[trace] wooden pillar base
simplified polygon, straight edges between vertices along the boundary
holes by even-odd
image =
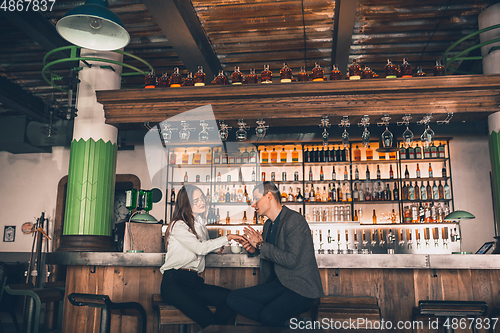
[[[81,235],[80,235],[63,235],[60,240],[60,244],[56,251],[61,252],[115,252],[116,250],[113,243],[113,238],[110,236]]]

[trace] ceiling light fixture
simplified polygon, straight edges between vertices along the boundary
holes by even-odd
[[[119,17],[109,9],[109,5],[107,0],[87,0],[84,5],[78,6],[68,11],[56,24],[56,29],[61,36],[72,44],[89,49],[101,51],[110,51],[124,48],[130,41],[130,36]]]

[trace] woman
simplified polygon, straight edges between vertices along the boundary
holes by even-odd
[[[210,325],[225,325],[233,313],[226,304],[226,297],[230,290],[221,287],[205,284],[203,279],[198,274],[203,272],[205,267],[205,255],[210,252],[218,250],[225,245],[228,245],[230,240],[242,241],[243,237],[231,234],[214,239],[209,239],[206,222],[203,216],[205,212],[205,198],[203,193],[198,187],[191,185],[184,185],[178,193],[172,220],[165,234],[165,242],[167,250],[165,261],[160,270],[163,275],[161,286],[161,294],[164,301],[174,306],[187,316],[204,328]],[[207,305],[215,305],[217,310],[213,314]]]

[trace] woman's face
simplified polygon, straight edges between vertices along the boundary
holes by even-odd
[[[203,194],[200,190],[195,190],[193,193],[192,201],[191,202],[192,210],[194,215],[198,215],[204,213],[205,211],[205,198]]]

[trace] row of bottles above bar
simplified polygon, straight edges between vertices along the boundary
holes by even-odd
[[[167,72],[158,78],[153,70],[145,76],[145,88],[149,89],[158,87],[163,88],[169,87],[176,88],[183,86],[206,86],[206,76],[202,66],[198,66],[198,71],[193,75],[190,71],[184,79],[177,66],[169,77]],[[266,64],[259,77],[254,68],[250,69],[248,74],[244,75],[240,70],[240,66],[235,66],[229,80],[223,69],[218,74],[210,83],[210,85],[226,85],[230,83],[233,85],[252,84],[260,83],[265,84],[273,83],[273,74],[268,64]],[[296,79],[294,78],[292,70],[286,63],[284,63],[279,76],[280,83],[303,82],[309,81],[318,82],[328,81],[325,75],[325,71],[317,61],[309,74],[305,67],[301,67]],[[391,79],[399,77],[404,78],[419,77],[426,76],[421,67],[417,67],[415,74],[411,65],[405,57],[400,65],[394,65],[389,58],[384,69],[386,78]],[[366,65],[363,69],[354,58],[353,61],[348,67],[346,74],[346,79],[353,80],[379,78],[379,75],[372,70]],[[342,80],[342,74],[337,65],[333,65],[332,69],[329,76],[330,81]],[[436,65],[433,70],[434,76],[445,76],[445,70],[440,61],[436,61]]]

